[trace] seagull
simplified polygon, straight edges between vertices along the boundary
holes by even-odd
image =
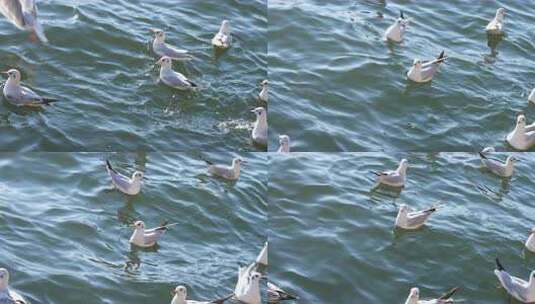
[[[252,138],[253,142],[260,145],[265,146],[267,145],[268,126],[267,119],[267,110],[262,107],[258,107],[250,111],[256,115],[256,120],[254,124],[254,127],[252,131]]]
[[[498,9],[497,9],[495,17],[489,23],[486,27],[486,31],[490,34],[501,34],[503,31],[503,23],[506,11],[505,12],[505,8],[500,8]]]
[[[496,258],[497,269],[494,270],[495,275],[497,276],[501,284],[510,295],[523,303],[535,303],[535,270],[530,275],[529,283],[519,278],[509,275],[504,268],[500,262],[498,258]]]
[[[3,268],[0,268],[0,304],[26,304],[28,303],[20,294],[13,290],[9,288],[9,280],[10,276],[9,271]]]
[[[444,51],[442,51],[439,56],[435,59],[430,61],[423,62],[419,59],[415,59],[411,68],[407,74],[407,77],[411,80],[418,83],[422,83],[431,81],[439,69],[440,65],[444,62],[447,57],[444,55]]]
[[[403,11],[400,12],[400,17],[386,30],[385,35],[385,39],[390,40],[396,42],[400,42],[403,40],[403,36],[406,30],[409,23],[409,20],[404,17]]]
[[[526,119],[524,115],[520,114],[517,118],[516,126],[515,126],[514,130],[507,135],[506,140],[512,147],[518,150],[528,150],[531,146],[535,144],[535,123],[526,126]]]
[[[535,228],[533,228],[525,244],[526,249],[527,249],[532,252],[535,253]]]
[[[528,102],[529,101],[533,103],[535,103],[535,87],[531,92],[528,98]]]
[[[402,229],[410,230],[414,230],[419,228],[424,225],[429,218],[437,209],[436,207],[432,207],[421,211],[413,211],[405,204],[401,204],[395,222],[395,226]]]
[[[234,292],[234,298],[237,300],[246,304],[261,304],[261,297],[259,283],[261,278],[261,274],[255,271],[255,263],[253,263],[246,267],[240,267],[239,269],[238,280]]]
[[[34,0],[0,0],[0,12],[11,22],[18,28],[22,30],[28,30],[34,32],[40,41],[44,43],[48,42],[43,29],[38,19],[37,14],[37,8]]]
[[[154,39],[152,43],[152,48],[155,54],[161,57],[165,57],[163,56],[169,57],[175,60],[190,60],[193,58],[187,50],[178,49],[165,43],[165,38],[166,36],[164,31],[159,29],[154,29],[150,30],[154,33]]]
[[[117,189],[125,194],[130,195],[136,195],[140,192],[141,188],[142,181],[144,177],[143,172],[139,171],[135,171],[130,178],[118,172],[112,167],[111,163],[107,159],[106,164],[107,171],[111,178],[113,184]]]
[[[240,176],[240,168],[242,163],[246,163],[247,162],[238,157],[233,159],[231,166],[227,166],[214,164],[208,161],[209,166],[208,167],[208,172],[213,175],[229,180],[238,180]]]
[[[484,166],[488,168],[491,172],[499,176],[504,177],[511,177],[513,173],[514,165],[516,159],[512,156],[508,156],[504,164],[502,161],[496,159],[490,158],[486,155],[490,151],[489,147],[480,152],[479,153],[481,160]]]
[[[139,247],[147,248],[152,247],[156,244],[159,239],[168,229],[167,222],[162,223],[159,227],[153,228],[154,229],[145,230],[145,225],[143,221],[136,221],[133,226],[135,229],[129,241],[130,243]]]
[[[15,69],[10,69],[9,71],[1,73],[8,76],[8,78],[4,85],[3,94],[7,101],[11,104],[18,106],[27,106],[38,107],[44,105],[48,105],[58,100],[48,98],[44,98],[39,95],[32,90],[28,88],[21,85],[21,75],[19,71]]]
[[[267,103],[268,101],[269,96],[268,91],[268,80],[263,80],[261,83],[261,91],[258,96],[260,100]]]
[[[417,288],[412,288],[408,297],[405,303],[406,304],[445,304],[454,303],[452,297],[458,290],[458,288],[454,288],[443,295],[439,298],[438,299],[424,300],[420,300],[419,297],[419,289]]]
[[[408,160],[402,159],[397,169],[393,171],[391,170],[380,172],[371,171],[372,173],[378,176],[378,183],[383,184],[394,187],[404,187],[406,180],[406,173],[408,166]]]
[[[224,20],[222,23],[218,33],[216,34],[212,40],[212,44],[213,46],[218,48],[225,49],[229,48],[232,42],[232,39],[230,29],[230,24],[228,20]]]
[[[298,297],[295,296],[288,293],[273,283],[271,282],[267,282],[267,284],[268,290],[267,288],[268,302],[270,304],[274,304],[287,300],[298,300]]]
[[[161,66],[159,79],[165,84],[173,88],[181,90],[185,90],[197,88],[198,86],[187,78],[182,74],[173,70],[172,69],[172,58],[165,56],[155,63]]]
[[[187,288],[184,286],[180,285],[170,292],[173,296],[173,300],[172,298],[171,304],[223,304],[224,302],[232,297],[232,295],[228,297],[211,301],[201,301],[187,300]]]
[[[288,135],[279,135],[279,142],[280,146],[277,152],[282,153],[289,153],[290,151],[290,139]]]
[[[256,260],[256,263],[260,265],[268,266],[268,242],[266,242],[259,255]]]

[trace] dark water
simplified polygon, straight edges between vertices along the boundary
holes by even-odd
[[[265,154],[245,153],[239,155],[248,161],[238,182],[229,183],[206,175],[206,165],[196,154],[170,153],[87,154],[75,153],[31,153],[24,155],[1,153],[0,158],[0,238],[0,266],[10,269],[12,286],[34,303],[171,303],[170,291],[179,284],[187,285],[191,299],[212,299],[228,295],[233,289],[236,281],[238,265],[254,261],[266,239],[267,219],[267,173]],[[132,230],[127,227],[135,219],[142,219],[150,228],[165,220],[178,223],[161,239],[158,250],[132,250],[128,243]],[[103,164],[106,158],[127,172],[137,169],[145,171],[147,179],[140,195],[129,199],[112,188]],[[228,162],[235,155],[228,153],[203,155],[207,158],[219,162]]]
[[[462,288],[456,298],[461,303],[510,303],[504,290],[498,288],[498,282],[494,274],[494,257],[499,256],[511,273],[526,279],[535,267],[535,255],[524,251],[523,244],[534,226],[535,210],[533,190],[535,155],[516,154],[519,159],[514,176],[508,182],[482,169],[477,155],[465,153],[410,154],[354,153],[298,153],[290,156],[271,155],[269,163],[269,182],[270,274],[273,279],[301,296],[301,303],[404,303],[411,287],[419,287],[422,297],[435,297],[455,286]],[[404,203],[415,209],[428,207],[438,201],[444,204],[423,229],[412,232],[394,232],[393,227],[399,204]],[[396,167],[401,157],[407,158],[410,164],[406,189],[399,193],[383,187],[373,191],[374,181],[368,171]]]
[[[4,18],[0,17],[0,69],[17,68],[21,70],[24,83],[44,95],[61,99],[56,105],[39,111],[15,109],[2,100],[0,104],[0,149],[4,151],[24,150],[41,151],[133,151],[138,150],[189,151],[193,149],[208,151],[256,151],[249,138],[254,116],[248,111],[258,105],[259,82],[267,76],[266,41],[267,13],[265,0],[229,1],[173,1],[159,0],[137,1],[84,1],[46,0],[37,3],[50,45],[44,45],[30,41],[28,33],[20,31]],[[156,59],[149,50],[150,28],[161,28],[167,32],[167,41],[171,44],[191,51],[198,59],[187,63],[175,63],[174,68],[198,83],[201,88],[197,93],[180,92],[157,83],[158,70],[154,65]],[[223,19],[228,19],[236,36],[234,46],[226,52],[216,56],[210,42]]]
[[[535,121],[535,107],[526,100],[535,85],[535,73],[533,55],[535,48],[535,19],[531,12],[535,10],[535,2],[531,1],[383,1],[291,1],[271,0],[269,4],[269,70],[272,87],[272,101],[270,123],[270,143],[275,146],[278,134],[291,135],[294,151],[474,151],[474,146],[483,147],[491,144],[505,150],[504,137],[514,126],[517,113],[524,111],[529,122]],[[427,59],[437,56],[444,49],[449,58],[431,84],[417,85],[409,83],[406,74],[415,57]],[[501,5],[508,11],[505,20],[506,37],[490,49],[484,28]],[[401,10],[413,20],[407,32],[405,41],[399,45],[383,42],[384,30],[393,23]]]

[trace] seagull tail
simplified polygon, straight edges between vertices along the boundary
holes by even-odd
[[[401,19],[405,19],[404,14],[402,10],[400,10],[400,17]]]
[[[201,160],[205,162],[209,165],[213,165],[215,164],[211,161],[203,157],[205,156],[201,155],[199,156],[200,160]]]
[[[447,300],[452,298],[455,293],[459,290],[459,287],[456,287],[452,289],[439,298],[441,300]]]
[[[58,100],[57,99],[49,98],[43,98],[42,100],[42,104],[47,105],[49,105],[53,103],[58,102]]]
[[[234,293],[231,294],[220,299],[217,299],[210,302],[210,303],[215,304],[222,304],[226,301],[232,298],[233,296],[234,298]]]
[[[34,31],[39,40],[43,43],[48,43],[48,39],[46,37],[44,33],[44,31],[40,23],[38,22],[37,21],[34,27]]]
[[[117,174],[117,171],[114,169],[109,161],[110,160],[106,160],[106,166],[107,170],[113,172]]]
[[[481,158],[483,159],[487,159],[487,155],[486,157],[483,152],[478,152]]]
[[[445,55],[445,51],[443,50],[439,55],[435,61],[435,63],[442,63],[447,57]]]
[[[381,176],[381,174],[379,172],[375,171],[371,171],[369,172],[377,176]]]
[[[169,228],[167,226],[169,222],[166,220],[164,221],[159,225],[161,226],[155,229],[157,230],[168,230]]]
[[[191,87],[196,88],[198,88],[198,85],[197,84],[193,82],[188,80],[188,84],[189,83]]]
[[[500,271],[505,271],[505,269],[501,263],[500,262],[499,258],[497,258],[495,259],[497,268]]]

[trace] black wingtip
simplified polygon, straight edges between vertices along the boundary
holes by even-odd
[[[486,159],[488,158],[484,155],[484,153],[483,152],[478,152],[481,158]]]
[[[114,170],[110,162],[108,161],[110,160],[106,160],[106,165],[109,170],[113,171]]]
[[[501,263],[500,262],[499,258],[498,257],[495,259],[497,268],[499,271],[505,271],[505,269]]]
[[[233,293],[223,298],[211,301],[210,303],[213,304],[222,304],[226,301],[230,299],[235,295]]]
[[[381,174],[375,171],[371,171],[369,172],[377,176],[380,176]]]
[[[405,19],[404,14],[402,10],[400,10],[400,18]]]
[[[445,57],[445,52],[443,49],[442,51],[438,57],[437,59],[441,59]]]
[[[447,300],[452,298],[455,293],[459,290],[459,287],[456,287],[452,289],[446,293],[441,297],[439,299],[443,300]]]
[[[60,101],[56,99],[47,98],[43,98],[42,101],[44,105],[49,105],[53,103]]]

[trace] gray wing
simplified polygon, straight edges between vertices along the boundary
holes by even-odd
[[[0,293],[0,304],[17,304],[13,298],[10,294],[9,290],[5,290],[1,292]]]
[[[229,178],[231,175],[231,169],[225,166],[217,165],[210,165],[208,169],[209,173],[219,176],[221,176]]]
[[[26,24],[20,0],[0,0],[0,11],[5,17],[19,28],[23,29]]]
[[[170,86],[175,87],[188,87],[193,85],[194,84],[181,74],[175,72],[175,73],[166,74],[161,77],[162,81]]]
[[[43,103],[43,98],[32,90],[26,87],[21,87],[21,103],[28,104],[39,104]]]
[[[430,216],[434,211],[426,210],[425,211],[413,212],[409,213],[407,217],[407,221],[408,225],[413,226],[421,225],[425,223]]]
[[[504,170],[505,170],[504,164],[501,163],[493,159],[482,159],[483,162],[488,169],[494,172],[496,172],[500,174],[504,174]]]
[[[502,285],[507,291],[510,294],[514,297],[525,302],[526,302],[526,288],[514,280],[507,272],[503,271],[495,270],[495,273]],[[522,282],[523,281],[517,278],[516,277],[516,281],[518,281]]]
[[[160,229],[162,230],[152,230],[152,232],[145,232],[144,236],[145,244],[149,244],[156,243],[159,239],[165,232],[166,230],[164,229]]]
[[[427,79],[433,77],[439,69],[440,63],[433,63],[422,67],[422,77],[423,79]]]
[[[166,44],[165,44],[161,47],[160,51],[167,56],[176,59],[191,59],[191,58],[188,51],[187,50],[183,50],[172,47]]]
[[[116,187],[123,189],[127,189],[130,187],[130,183],[128,178],[123,175],[119,173],[114,170],[108,170],[108,172],[111,178],[112,178],[112,182],[116,185]]]

